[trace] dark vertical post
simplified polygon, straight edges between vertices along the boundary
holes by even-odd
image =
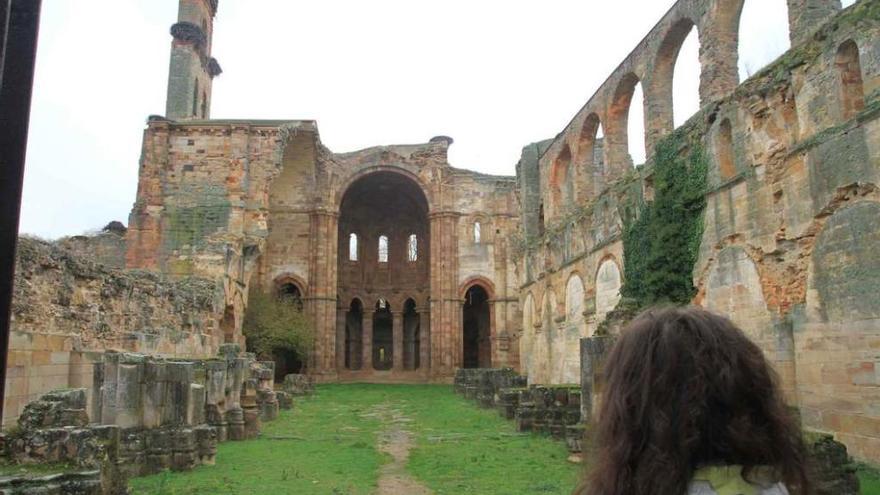
[[[0,417],[2,417],[10,326],[10,315],[16,245],[33,82],[41,0],[0,0],[0,199],[0,282],[0,356]]]

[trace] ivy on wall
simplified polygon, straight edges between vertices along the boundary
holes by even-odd
[[[684,132],[675,132],[659,143],[654,155],[654,202],[645,202],[636,218],[628,220],[623,232],[625,281],[621,295],[630,299],[639,307],[662,303],[688,304],[696,293],[692,277],[692,271],[697,260],[703,229],[702,214],[706,204],[705,198],[708,163],[703,147],[698,143],[686,143]]]

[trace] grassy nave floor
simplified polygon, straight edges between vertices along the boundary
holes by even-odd
[[[409,477],[438,494],[512,495],[525,494],[569,494],[577,482],[581,467],[566,462],[567,453],[563,444],[540,436],[516,434],[513,423],[500,418],[494,410],[480,410],[474,404],[456,396],[448,386],[370,385],[320,385],[314,397],[298,400],[294,411],[283,411],[279,420],[265,424],[261,439],[245,442],[227,442],[219,446],[216,466],[201,467],[190,473],[167,473],[131,481],[134,494],[331,494],[369,494],[375,491],[382,466],[391,462],[391,457],[379,451],[379,444],[394,418],[410,433],[411,445],[406,470]]]

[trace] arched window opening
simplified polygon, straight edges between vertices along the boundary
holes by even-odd
[[[378,248],[378,259],[379,263],[388,263],[389,255],[389,241],[387,236],[383,235],[379,237]]]
[[[482,242],[481,235],[481,222],[477,221],[478,222],[474,222],[473,231],[474,244],[479,244]]]
[[[489,298],[488,293],[480,285],[474,285],[466,292],[463,313],[463,360],[462,367],[467,368],[490,368],[492,364],[491,355],[491,330]]]
[[[719,174],[721,180],[726,180],[732,178],[736,173],[733,144],[732,127],[729,119],[724,119],[720,124],[716,139],[716,155],[718,160]]]
[[[634,166],[646,163],[645,128],[644,96],[641,81],[635,86],[630,103],[627,127],[628,145],[628,150]]]
[[[418,239],[416,234],[411,234],[408,239],[407,249],[408,253],[408,261],[413,262],[418,261]]]
[[[404,369],[412,371],[420,368],[420,350],[421,346],[420,323],[420,315],[417,313],[415,300],[409,299],[404,303],[403,324],[403,329],[404,333],[403,338],[403,361]]]
[[[748,79],[788,50],[790,47],[788,10],[786,0],[745,0],[740,18],[739,31],[739,77],[741,81]]]
[[[393,326],[392,315],[390,307],[384,299],[380,299],[376,305],[375,312],[373,318],[373,339],[372,356],[374,369],[379,370],[390,370],[393,366]]]
[[[199,81],[196,77],[194,86],[192,102],[192,114],[194,117],[198,115],[198,110],[199,88]]]
[[[207,96],[206,92],[203,91],[202,95],[201,110],[201,115],[202,119],[206,119],[207,117]]]
[[[692,27],[689,33],[681,45],[675,62],[673,80],[673,124],[675,128],[681,126],[692,116],[700,110],[700,82],[701,66],[699,58],[700,43],[697,29]]]
[[[848,40],[839,47],[836,58],[836,64],[840,77],[841,111],[843,120],[851,119],[865,108],[865,102],[859,48],[854,41]]]
[[[277,288],[277,297],[282,302],[295,305],[301,312],[303,308],[302,293],[299,287],[293,283],[284,283]]]
[[[356,233],[351,233],[349,237],[349,261],[353,261],[355,262],[359,260],[358,251],[358,237]]]

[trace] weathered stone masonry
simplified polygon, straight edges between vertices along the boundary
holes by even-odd
[[[679,1],[606,81],[557,138],[526,149],[518,170],[523,225],[517,260],[522,308],[521,367],[534,383],[565,383],[570,375],[558,360],[575,361],[565,351],[576,337],[593,335],[621,285],[625,262],[620,232],[653,194],[653,163],[633,169],[628,150],[627,121],[633,88],[640,80],[645,90],[645,141],[649,152],[672,131],[671,81],[678,49],[692,27],[699,30],[702,110],[678,131],[682,142],[701,143],[711,159],[699,259],[692,275],[699,292],[694,302],[728,315],[751,335],[775,364],[791,403],[798,405],[807,427],[836,434],[858,458],[880,460],[880,374],[880,300],[873,296],[880,285],[880,260],[877,256],[880,210],[880,130],[877,123],[880,70],[878,28],[880,1],[863,0],[842,12],[835,0],[789,2],[793,49],[742,85],[737,81],[737,29],[743,1]],[[600,122],[605,130],[605,140],[595,139]],[[571,177],[571,184],[559,188],[559,177]]]

